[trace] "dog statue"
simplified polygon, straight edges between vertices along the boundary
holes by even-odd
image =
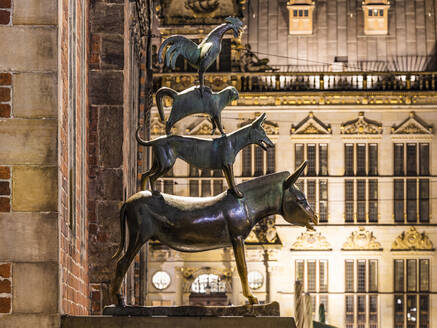
[[[172,89],[171,88],[163,87],[158,90],[156,94],[156,101],[161,121],[165,121],[163,105],[163,97],[167,96],[173,99],[172,109],[169,117],[166,123],[166,135],[170,134],[172,126],[177,122],[188,115],[202,113],[209,115],[213,126],[212,133],[213,135],[217,126],[222,135],[225,135],[221,122],[221,112],[231,102],[239,98],[238,92],[235,87],[229,86],[217,93],[206,87],[202,98],[199,86],[195,86],[187,89],[179,93]]]
[[[139,134],[141,127],[137,128],[136,137],[138,143],[144,146],[152,147],[153,161],[150,170],[142,174],[141,183],[142,189],[146,190],[146,178],[149,177],[152,192],[155,189],[155,181],[162,176],[172,168],[177,158],[181,158],[188,163],[202,169],[222,169],[226,178],[229,188],[238,198],[242,198],[243,194],[239,191],[235,183],[233,171],[233,165],[236,156],[241,149],[246,146],[252,144],[256,144],[265,150],[269,147],[274,147],[273,143],[267,136],[262,126],[266,114],[264,113],[251,123],[229,134],[225,134],[220,137],[213,139],[205,139],[172,135],[162,136],[156,139],[150,141],[146,141],[141,138]]]

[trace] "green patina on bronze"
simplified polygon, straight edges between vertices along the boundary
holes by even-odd
[[[136,136],[138,143],[144,146],[152,147],[153,159],[152,167],[142,175],[141,184],[144,191],[146,188],[146,179],[149,178],[151,189],[155,191],[155,181],[162,176],[172,168],[177,158],[181,158],[188,163],[202,169],[222,169],[227,180],[228,186],[237,197],[243,197],[243,195],[236,186],[233,171],[233,164],[237,155],[241,149],[250,144],[257,144],[265,150],[269,147],[275,146],[267,136],[262,126],[264,120],[266,115],[264,113],[251,123],[229,134],[225,134],[218,138],[212,139],[208,139],[171,135],[163,136],[153,140],[149,141],[142,140],[139,134],[140,127],[137,131]]]
[[[166,134],[170,134],[171,129],[174,124],[183,118],[189,115],[202,113],[209,115],[213,127],[212,134],[214,134],[217,126],[222,135],[225,135],[221,122],[221,112],[229,103],[239,98],[239,94],[235,87],[229,86],[217,93],[212,91],[207,87],[205,87],[206,92],[201,96],[199,87],[191,87],[179,93],[170,88],[164,87],[159,89],[156,94],[156,102],[161,121],[165,122],[163,103],[163,97],[167,96],[173,99],[171,112],[166,123]]]
[[[120,212],[121,236],[121,242],[118,250],[114,257],[119,259],[125,244],[125,227],[127,223],[129,236],[129,244],[126,252],[117,262],[116,274],[112,284],[112,294],[120,306],[124,304],[120,291],[122,280],[129,266],[144,243],[150,240],[158,240],[162,243],[174,249],[185,252],[197,252],[232,246],[243,290],[244,296],[248,298],[250,304],[255,304],[259,302],[252,294],[248,285],[247,270],[244,247],[244,240],[256,224],[262,219],[270,215],[279,214],[289,223],[313,229],[313,225],[317,223],[317,218],[307,201],[304,194],[293,185],[306,167],[305,161],[293,174],[282,172],[256,178],[238,185],[244,194],[244,198],[238,198],[232,192],[226,191],[214,197],[197,198],[193,197],[183,197],[148,191],[142,191],[130,197],[123,205]]]

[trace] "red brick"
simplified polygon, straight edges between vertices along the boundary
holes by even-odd
[[[0,104],[0,118],[7,118],[11,117],[11,108],[9,104]]]
[[[9,182],[7,181],[0,181],[0,195],[5,195],[9,196],[10,194]]]
[[[12,82],[12,75],[9,73],[0,73],[0,85],[6,85],[10,86]],[[0,0],[0,4],[1,2],[1,0]]]
[[[0,294],[3,293],[11,293],[11,282],[9,280],[5,279],[6,280],[0,280]]]
[[[0,297],[0,313],[10,313],[11,311],[11,298]]]
[[[10,212],[10,199],[6,197],[0,197],[0,212]]]
[[[11,264],[9,263],[3,263],[5,264],[0,264],[0,277],[5,278],[10,278],[11,274]]]
[[[4,102],[6,101],[10,101],[11,97],[10,96],[10,88],[0,88],[0,101]]]
[[[10,12],[5,10],[0,10],[0,25],[8,25],[10,21]]]
[[[0,166],[0,179],[9,179],[10,177],[10,168],[6,166]]]
[[[11,8],[11,0],[0,0],[0,8]]]

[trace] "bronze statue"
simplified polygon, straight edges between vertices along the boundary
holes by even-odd
[[[277,214],[281,215],[287,222],[312,229],[317,222],[317,218],[307,201],[304,194],[293,185],[306,167],[305,161],[293,174],[282,172],[256,178],[238,185],[244,194],[245,198],[237,198],[233,193],[226,191],[214,197],[199,198],[175,196],[162,193],[152,193],[148,191],[141,191],[130,197],[120,209],[121,241],[118,250],[113,258],[118,259],[115,277],[112,283],[112,296],[117,300],[119,305],[124,306],[124,301],[120,291],[122,280],[129,266],[144,243],[149,240],[157,240],[174,249],[185,252],[197,252],[232,246],[243,290],[243,295],[248,298],[251,305],[259,302],[252,294],[248,286],[247,271],[245,258],[244,241],[254,226],[264,217]],[[127,250],[123,256],[119,259],[125,244],[125,226],[127,222],[129,233],[129,244]]]
[[[199,87],[191,87],[179,93],[172,89],[171,88],[163,87],[158,90],[156,94],[156,101],[161,121],[165,121],[163,105],[163,97],[166,96],[171,97],[173,101],[171,112],[166,124],[166,134],[170,134],[171,129],[174,124],[183,118],[191,114],[202,113],[209,115],[213,126],[212,133],[213,135],[217,126],[222,135],[225,135],[221,122],[221,111],[232,101],[238,99],[239,95],[237,89],[231,86],[229,86],[217,93],[213,92],[207,87],[204,88],[209,91],[201,97]]]
[[[168,38],[161,44],[158,53],[159,60],[162,62],[162,54],[165,48],[169,45],[165,55],[165,62],[166,66],[171,66],[174,71],[177,59],[181,55],[194,67],[198,69],[201,96],[203,96],[204,80],[204,73],[211,65],[215,61],[221,50],[221,43],[223,36],[227,31],[232,29],[234,33],[234,37],[239,37],[243,30],[243,24],[237,17],[227,17],[224,24],[219,25],[210,32],[202,42],[198,45],[191,40],[181,35],[175,35]]]
[[[140,127],[137,130],[136,137],[139,144],[152,147],[153,157],[153,162],[150,170],[142,174],[141,183],[142,189],[146,190],[146,178],[149,177],[152,191],[155,190],[155,181],[162,176],[172,168],[177,158],[181,158],[188,163],[200,168],[211,169],[222,169],[226,178],[229,187],[236,197],[240,198],[244,196],[238,189],[235,183],[233,171],[233,165],[236,156],[241,149],[246,146],[252,144],[256,144],[266,151],[268,147],[274,147],[273,143],[267,136],[262,126],[264,120],[266,115],[264,113],[251,123],[229,134],[225,134],[220,137],[213,139],[205,139],[172,135],[162,136],[156,139],[149,141],[142,140],[139,134]]]
[[[276,68],[274,68],[267,64],[269,63],[269,58],[260,59],[251,49],[250,44],[246,44],[244,51],[240,59],[240,68],[242,72],[264,72],[269,71],[273,72],[279,70]]]

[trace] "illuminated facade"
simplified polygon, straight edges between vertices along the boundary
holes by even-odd
[[[373,1],[327,1],[310,2],[240,1],[238,8],[248,29],[240,43],[225,38],[221,56],[205,80],[215,91],[232,84],[240,91],[240,98],[222,112],[225,131],[231,132],[263,112],[267,113],[266,132],[275,144],[275,149],[265,153],[258,147],[248,147],[240,153],[234,165],[237,180],[242,181],[275,171],[292,171],[305,159],[308,163],[305,175],[298,183],[321,220],[316,232],[289,225],[281,218],[268,218],[246,239],[248,264],[254,294],[263,302],[280,301],[282,315],[294,315],[293,288],[294,280],[301,280],[311,297],[316,320],[319,304],[325,304],[327,322],[339,327],[432,327],[437,325],[436,230],[437,187],[435,178],[437,167],[432,160],[437,150],[435,137],[437,97],[433,58],[435,42],[435,3],[416,2],[412,10],[408,1]],[[150,245],[148,304],[241,304],[244,300],[231,249],[186,255],[154,244]],[[162,179],[160,190],[186,196],[211,196],[227,188],[221,172],[196,169],[179,160],[170,174]],[[155,72],[155,88],[165,86],[180,90],[194,84],[197,77],[184,62],[179,61],[179,73]],[[182,32],[195,40],[203,38],[194,28],[183,31],[171,17],[179,1],[161,1],[160,13],[162,17],[160,29],[163,37]],[[204,117],[196,116],[182,121],[175,127],[175,133],[206,137],[210,136],[211,124]],[[290,6],[309,6],[312,31],[303,36],[291,31],[292,10]],[[249,43],[253,62],[266,64],[257,72],[255,65],[244,71],[237,62],[246,54],[244,45]],[[216,9],[197,23],[197,29],[208,33],[208,16],[212,25],[224,13]],[[163,133],[164,127],[153,109],[151,124],[152,139]],[[155,286],[151,278],[160,271],[168,273],[170,281],[164,289],[161,281]],[[382,23],[369,16],[376,9]],[[183,15],[190,15],[186,7]]]

